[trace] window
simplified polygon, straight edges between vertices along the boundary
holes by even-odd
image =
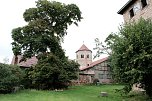
[[[131,19],[134,15],[134,11],[133,8],[129,11],[130,13],[130,17]]]
[[[89,66],[89,64],[86,65]]]
[[[84,58],[84,55],[82,53],[81,58]]]
[[[147,0],[141,0],[142,7],[143,9],[146,5],[147,7]]]
[[[89,58],[89,55],[87,55],[87,58]]]

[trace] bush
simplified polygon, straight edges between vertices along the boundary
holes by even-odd
[[[24,76],[22,80],[21,81],[21,85],[23,85],[25,89],[30,89],[34,88],[32,84],[31,74],[29,74],[33,71],[33,67],[29,67],[31,68],[25,68],[21,70],[23,70],[25,75]]]
[[[110,46],[111,51],[112,51],[109,58],[110,58],[110,65],[113,69],[113,75],[116,80],[120,82],[127,83],[128,87],[131,85],[131,86],[136,83],[142,83],[140,84],[144,85],[144,89],[146,90],[146,94],[152,97],[152,78],[151,80],[152,74],[152,30],[152,22],[150,19],[144,20],[145,19],[140,19],[138,22],[128,23],[124,25],[121,26],[118,33],[113,33],[107,37],[109,38],[106,39],[108,46],[107,45],[108,49]],[[129,92],[130,88],[128,89],[127,87],[127,92]]]
[[[0,63],[0,93],[3,93],[4,94],[13,92],[15,87],[20,85],[20,82],[23,76],[23,72],[21,70],[18,66],[9,65]]]
[[[29,71],[29,75],[30,74],[28,77],[32,80],[32,86],[36,89],[41,89],[45,90],[54,89],[64,89],[68,87],[70,82],[70,80],[75,79],[77,78],[77,74],[78,68],[79,65],[73,61],[69,61],[66,59],[64,60],[63,58],[62,60],[60,59],[56,56],[52,54],[49,54],[45,55],[39,56],[39,60],[35,67],[32,67],[33,70]]]

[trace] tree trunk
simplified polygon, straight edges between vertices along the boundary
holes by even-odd
[[[19,56],[15,55],[14,60],[14,65],[17,64],[18,64],[18,57]]]

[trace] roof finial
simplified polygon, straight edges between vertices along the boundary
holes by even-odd
[[[83,43],[84,45],[84,40]]]

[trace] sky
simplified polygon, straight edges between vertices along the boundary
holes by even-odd
[[[78,23],[78,27],[74,25],[69,26],[68,31],[67,29],[68,34],[66,35],[64,39],[64,43],[62,43],[62,46],[65,51],[67,56],[71,59],[75,59],[76,56],[75,53],[82,45],[83,44],[85,44],[89,49],[93,51],[93,56],[97,53],[92,49],[96,46],[95,45],[94,39],[99,37],[100,41],[104,41],[107,36],[112,32],[118,32],[118,28],[123,22],[123,16],[116,13],[128,0],[55,0],[66,4],[70,4],[73,3],[77,5],[78,6],[82,13],[82,17],[83,17],[82,21]],[[26,9],[30,8],[35,7],[35,1],[37,0],[2,0],[0,3],[0,14],[1,12],[0,19],[0,62],[4,62],[4,59],[8,58],[10,63],[12,59],[13,55],[11,44],[12,41],[11,34],[12,29],[26,25],[26,24],[23,18],[23,14]],[[103,55],[99,58],[105,57],[105,55]]]

